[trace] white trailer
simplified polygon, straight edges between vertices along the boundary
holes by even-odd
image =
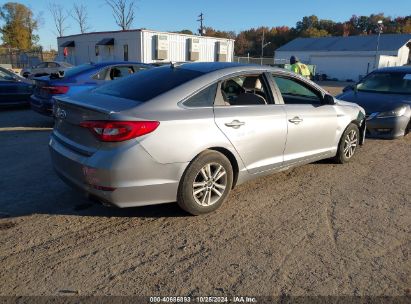
[[[196,61],[209,62],[218,61],[229,62],[233,61],[234,46],[234,40],[176,33],[154,31],[143,29],[136,30],[97,32],[66,36],[57,38],[58,46],[58,58],[76,65],[88,62],[117,61],[135,61],[147,63],[166,62],[172,61],[177,62]]]

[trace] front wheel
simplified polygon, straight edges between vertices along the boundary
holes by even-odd
[[[336,157],[336,161],[341,164],[349,162],[353,157],[359,145],[360,134],[358,128],[355,124],[351,123],[346,129],[343,134],[340,141]]]
[[[409,121],[409,122],[405,130],[404,135],[405,136],[411,132],[411,117]]]
[[[213,211],[220,207],[227,197],[232,187],[233,179],[233,171],[230,161],[221,153],[214,151],[205,151],[197,156],[190,164],[183,175],[179,187],[177,197],[177,202],[181,208],[193,215],[198,215],[208,213]]]

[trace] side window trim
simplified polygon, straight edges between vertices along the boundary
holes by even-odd
[[[284,103],[281,93],[272,75],[275,73],[271,71],[267,71],[269,72],[265,72],[265,78],[266,78],[271,91],[273,103],[271,104],[281,105],[285,104]]]

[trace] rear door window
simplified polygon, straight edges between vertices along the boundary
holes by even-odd
[[[216,102],[217,105],[235,106],[254,105],[265,105],[271,102],[269,93],[269,88],[267,87],[266,82],[262,74],[248,74],[233,77],[225,80],[221,82],[220,87],[218,94],[218,101],[223,100],[223,102]]]
[[[131,66],[115,66],[111,68],[110,73],[110,80],[113,80],[124,77],[129,76],[132,74],[134,74],[134,68]]]

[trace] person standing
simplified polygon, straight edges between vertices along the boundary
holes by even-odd
[[[310,79],[311,73],[309,69],[306,64],[301,63],[297,57],[296,56],[292,56],[290,57],[291,71],[292,71],[305,77],[309,79]]]

